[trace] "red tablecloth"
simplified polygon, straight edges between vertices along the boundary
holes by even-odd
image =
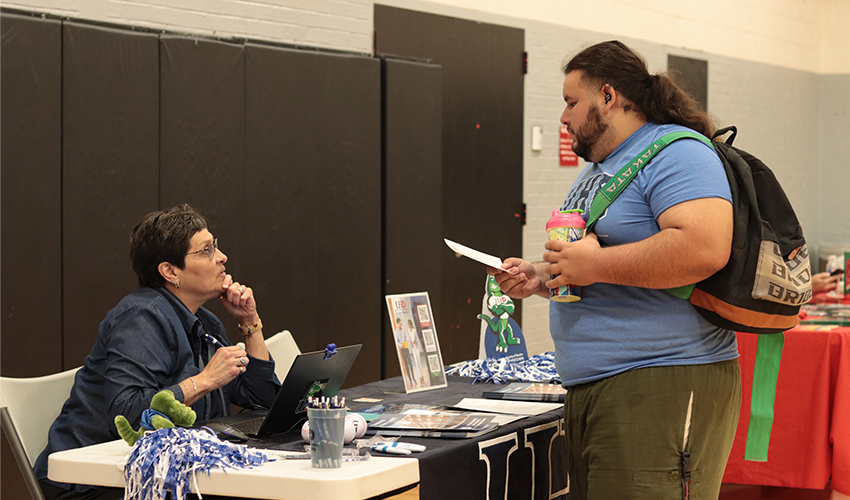
[[[729,483],[823,489],[831,476],[833,489],[845,494],[850,494],[850,327],[842,327],[829,331],[809,330],[813,327],[797,327],[785,333],[785,342],[778,377],[774,419],[767,462],[743,461],[750,412],[753,372],[758,336],[751,334],[738,334],[743,391],[741,412],[735,439],[723,481]]]

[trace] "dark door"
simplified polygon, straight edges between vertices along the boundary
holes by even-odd
[[[377,54],[430,60],[442,67],[442,161],[441,202],[442,236],[501,258],[521,255],[523,212],[522,193],[524,37],[523,30],[378,5],[374,10],[375,44]],[[456,256],[443,244],[429,265],[441,275],[440,300],[432,300],[443,359],[446,364],[477,357],[480,325],[477,315],[480,311],[486,276],[483,265]],[[520,320],[519,303],[514,318]],[[409,116],[411,122],[416,123],[417,116]],[[412,293],[426,290],[405,290]]]
[[[442,108],[441,97],[442,67],[422,61],[410,61],[387,58],[382,63],[383,113],[383,195],[384,207],[383,230],[383,295],[427,291],[433,308],[438,306],[442,297],[441,289],[440,258],[445,246],[442,240],[441,194],[442,190]],[[397,350],[391,325],[384,305],[382,319],[383,350],[382,378],[394,377],[401,374]]]

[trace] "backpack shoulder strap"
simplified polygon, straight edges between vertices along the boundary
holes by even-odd
[[[599,189],[592,200],[588,216],[587,227],[588,231],[592,229],[598,219],[638,173],[658,152],[671,143],[681,138],[691,138],[700,140],[713,147],[711,140],[700,134],[690,131],[680,131],[664,135],[655,141],[621,168],[619,172],[615,175]]]

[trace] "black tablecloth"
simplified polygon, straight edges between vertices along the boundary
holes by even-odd
[[[568,499],[566,449],[563,433],[563,408],[536,416],[524,418],[478,437],[459,439],[402,437],[400,441],[427,445],[427,451],[407,456],[419,459],[420,469],[420,500],[481,499],[515,500],[526,499]],[[454,405],[465,397],[480,398],[483,391],[495,387],[491,384],[471,384],[472,378],[447,377],[448,387],[406,395],[401,376],[340,391],[340,396],[345,396],[347,407],[356,412],[378,404],[373,402],[355,402],[360,398],[379,399],[381,403],[413,403]],[[262,439],[262,446],[284,449],[303,449],[303,443],[297,431]]]

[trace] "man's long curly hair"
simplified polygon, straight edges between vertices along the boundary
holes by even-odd
[[[592,92],[596,92],[607,83],[628,100],[623,109],[636,111],[645,117],[646,121],[658,124],[679,124],[690,128],[710,138],[716,130],[709,115],[700,108],[697,102],[672,79],[668,73],[649,74],[644,58],[618,40],[597,43],[584,49],[568,61],[561,69],[566,75],[574,71],[582,71],[582,83]]]

